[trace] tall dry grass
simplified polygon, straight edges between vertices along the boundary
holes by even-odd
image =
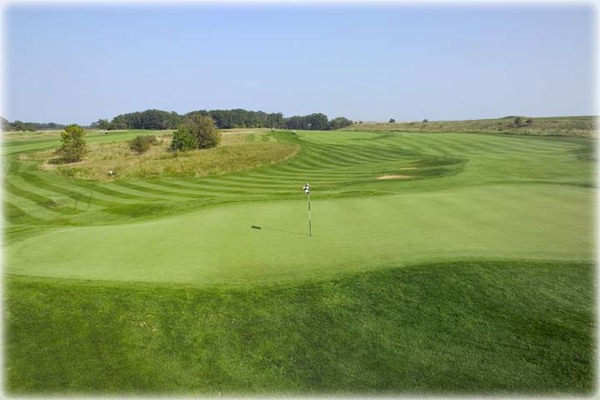
[[[217,148],[179,152],[173,152],[169,150],[172,138],[171,133],[157,138],[159,143],[141,155],[131,150],[128,142],[97,143],[88,145],[89,152],[83,161],[70,164],[56,164],[52,161],[56,158],[53,149],[33,154],[31,158],[40,161],[40,169],[53,170],[70,178],[97,181],[130,178],[151,178],[165,176],[178,176],[195,177],[236,172],[280,162],[295,155],[299,149],[298,145],[276,141],[263,131],[247,130],[224,132],[221,144]]]
[[[396,132],[466,132],[489,133],[498,133],[543,136],[569,136],[593,138],[597,138],[597,117],[591,116],[532,118],[522,117],[519,124],[515,123],[516,116],[494,119],[451,121],[409,122],[383,123],[368,123],[356,124],[343,130]]]

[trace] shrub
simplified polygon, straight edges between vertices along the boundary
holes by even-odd
[[[389,121],[389,123],[395,123],[395,119],[391,118]]]
[[[156,136],[142,135],[143,136],[138,136],[129,142],[130,149],[139,154],[141,154],[149,150],[151,146],[157,144]]]
[[[175,152],[180,151],[186,151],[195,149],[199,146],[196,139],[186,128],[181,127],[176,131],[174,133],[173,138],[170,149]]]
[[[210,117],[199,115],[194,115],[191,119],[190,130],[194,135],[198,143],[198,149],[216,147],[220,141],[220,132],[216,128],[213,121]]]
[[[193,114],[186,118],[174,134],[171,150],[180,150],[184,151],[196,148],[202,149],[216,147],[220,141],[220,133],[216,128],[212,118],[197,114]]]
[[[349,126],[353,124],[353,122],[348,119],[344,117],[337,117],[335,118],[329,122],[329,129],[330,129],[334,130],[343,128]]]
[[[61,147],[57,150],[57,154],[62,156],[61,162],[67,162],[67,163],[80,161],[85,155],[87,151],[85,140],[83,138],[85,131],[80,125],[72,124],[65,127],[63,132],[61,133],[62,143]]]

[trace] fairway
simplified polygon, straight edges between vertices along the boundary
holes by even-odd
[[[595,181],[593,139],[457,133],[431,133],[267,131],[235,131],[234,172],[192,176],[130,177],[75,179],[78,170],[39,168],[43,156],[60,142],[50,134],[26,140],[21,136],[5,139],[5,275],[7,283],[7,332],[8,388],[15,393],[137,393],[144,391],[188,394],[285,393],[588,393],[592,386],[594,221]],[[292,155],[244,164],[243,148],[260,144],[261,154],[273,149],[295,149]],[[118,145],[140,133],[127,131],[87,137],[91,146]],[[307,199],[301,187],[308,181],[311,188],[312,236],[308,235]],[[164,168],[181,160],[164,156]],[[213,171],[209,157],[200,164]],[[33,350],[27,343],[44,343]]]

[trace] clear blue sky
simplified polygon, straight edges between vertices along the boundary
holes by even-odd
[[[10,120],[88,124],[102,118],[111,119],[118,114],[154,108],[185,113],[193,110],[243,108],[248,110],[283,113],[286,117],[322,111],[331,118],[343,115],[353,120],[438,120],[500,117],[508,115],[546,116],[595,114],[595,9],[584,5],[452,5],[303,5],[288,6],[272,4],[227,5],[205,4],[153,5],[132,3],[125,5],[10,5],[4,9],[4,116]]]

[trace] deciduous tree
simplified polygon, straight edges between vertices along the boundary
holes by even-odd
[[[343,128],[352,125],[352,121],[344,117],[336,117],[329,122],[330,129],[334,130]]]
[[[106,130],[110,129],[110,122],[106,119],[99,119],[96,123],[97,127],[102,130]]]

